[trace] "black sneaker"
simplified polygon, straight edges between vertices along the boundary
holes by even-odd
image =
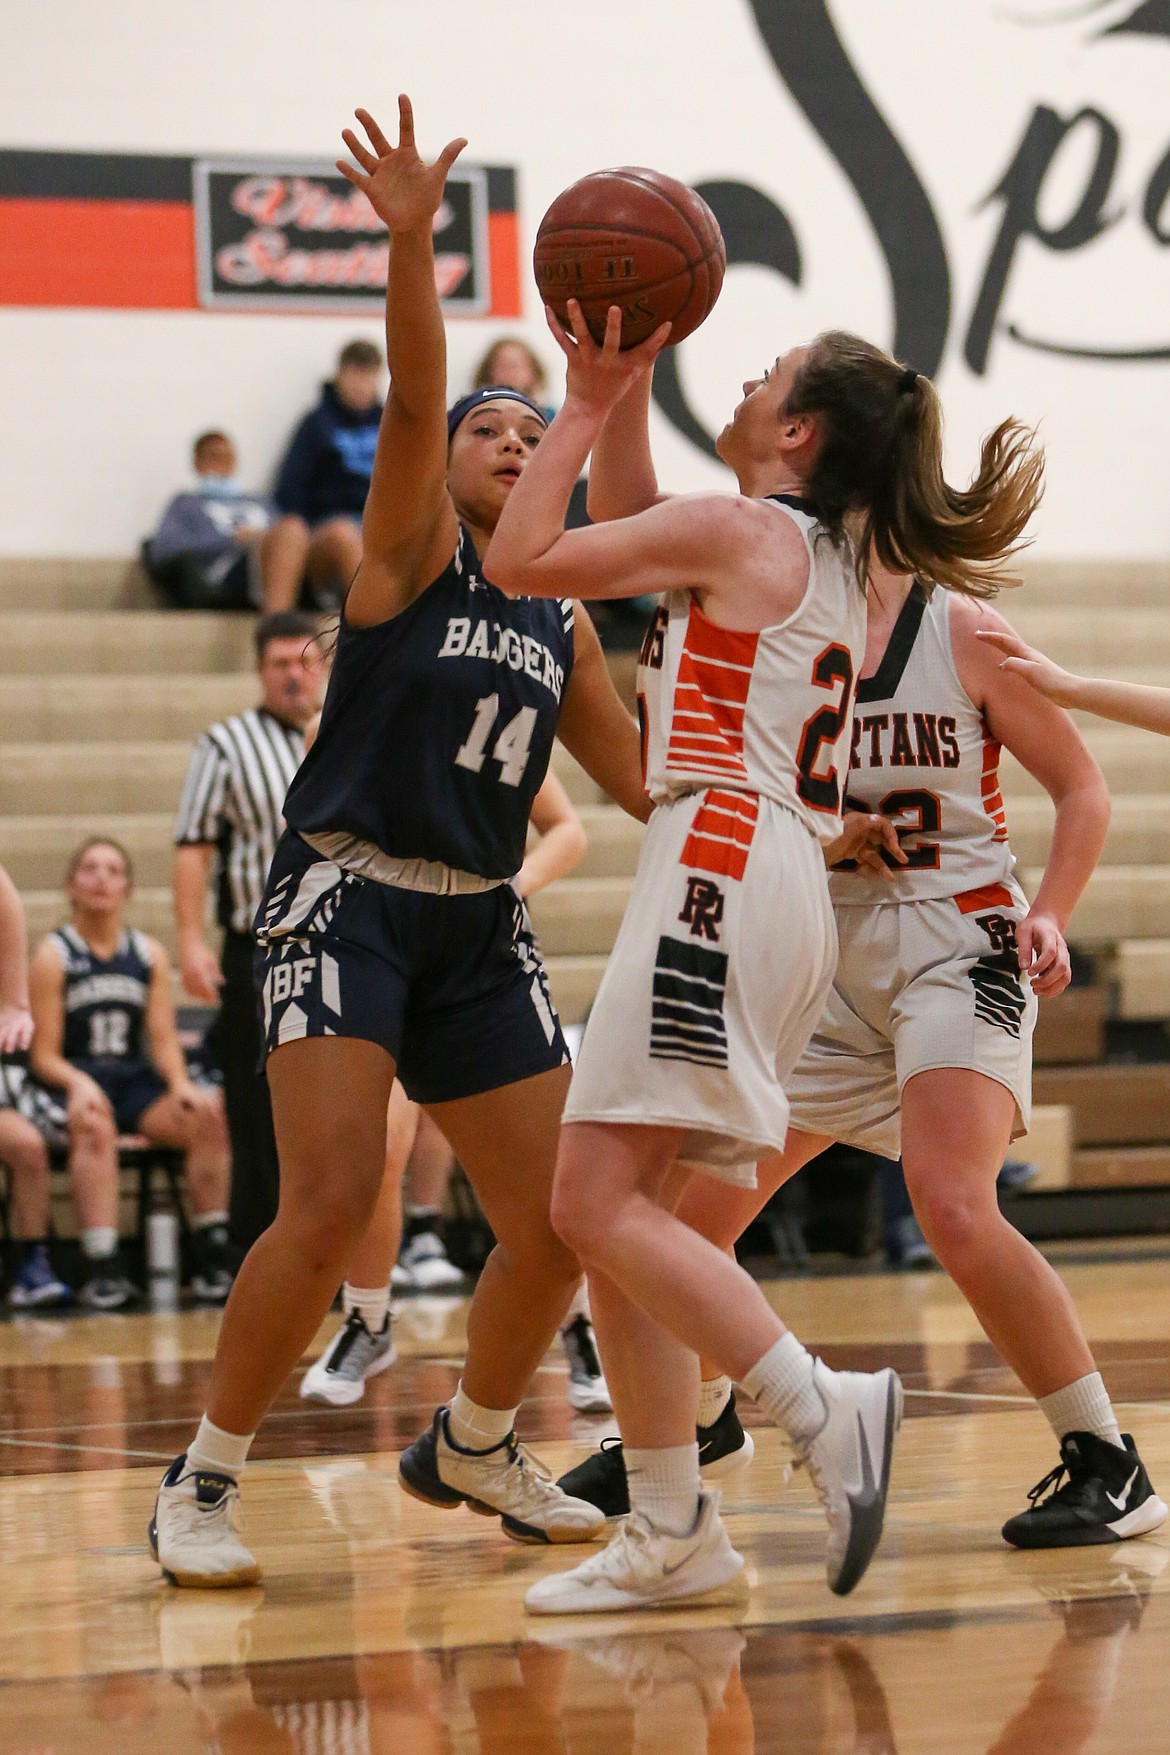
[[[464,1503],[471,1510],[488,1516],[499,1515],[504,1532],[517,1541],[560,1543],[591,1541],[604,1527],[596,1506],[566,1494],[518,1441],[514,1431],[486,1450],[465,1450],[450,1437],[447,1408],[438,1409],[431,1426],[402,1454],[399,1464],[399,1481],[408,1494],[444,1510]]]
[[[620,1439],[610,1438],[602,1441],[601,1449],[558,1479],[558,1484],[566,1493],[595,1505],[609,1519],[625,1516],[630,1509],[622,1445]],[[707,1427],[696,1427],[701,1475],[705,1482],[722,1479],[736,1472],[750,1462],[754,1454],[754,1442],[744,1430],[735,1411],[735,1397],[733,1391],[719,1419]]]
[[[1122,1434],[1122,1449],[1089,1432],[1070,1432],[1061,1439],[1061,1463],[1028,1492],[1030,1508],[1007,1521],[1001,1533],[1006,1541],[1019,1548],[1047,1548],[1111,1543],[1152,1532],[1166,1520],[1168,1510],[1153,1489],[1130,1435]]]
[[[190,1287],[191,1293],[196,1302],[217,1305],[225,1304],[234,1280],[227,1225],[222,1224],[192,1229],[190,1236],[191,1272]]]
[[[112,1256],[90,1259],[86,1262],[87,1276],[77,1293],[78,1303],[89,1310],[109,1313],[127,1309],[139,1301],[141,1294],[125,1274],[120,1254],[117,1250]]]
[[[718,1419],[709,1426],[697,1426],[700,1472],[705,1482],[720,1480],[737,1472],[751,1462],[754,1455],[754,1443],[750,1435],[744,1430],[737,1414],[735,1392],[731,1391],[728,1401]]]

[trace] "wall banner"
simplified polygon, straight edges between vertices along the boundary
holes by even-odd
[[[0,150],[0,306],[291,311],[379,315],[383,307],[388,257],[387,234],[365,198],[328,163],[316,160],[188,158],[175,156]],[[513,167],[458,164],[452,171],[435,227],[437,285],[446,316],[516,317],[521,313],[516,177]]]
[[[193,165],[199,300],[204,307],[379,313],[383,307],[389,255],[387,231],[364,196],[328,162],[200,159]],[[487,176],[483,167],[456,165],[448,176],[444,200],[435,221],[436,279],[446,313],[479,316],[491,311]]]

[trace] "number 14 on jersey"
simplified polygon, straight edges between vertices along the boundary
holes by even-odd
[[[500,779],[504,784],[515,787],[519,785],[528,761],[533,730],[538,716],[536,707],[525,706],[500,730],[491,752],[492,759],[500,763]],[[474,720],[468,736],[455,755],[455,764],[475,773],[481,772],[484,765],[488,742],[495,727],[499,711],[499,696],[494,693],[477,701]]]

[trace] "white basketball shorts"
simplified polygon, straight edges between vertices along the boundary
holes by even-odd
[[[1014,1096],[1017,1112],[1013,1138],[1026,1131],[1030,1115],[1032,1047],[1037,1001],[1018,966],[1015,931],[1028,902],[1016,884],[996,883],[946,899],[837,908],[840,960],[825,1012],[787,1085],[793,1126],[896,1159],[901,1151],[900,1099],[903,1086],[917,1073],[942,1068],[971,1069],[1005,1086]]]
[[[680,1156],[737,1185],[754,1187],[756,1158],[783,1147],[789,1116],[784,1084],[824,1009],[835,963],[836,939],[823,856],[815,839],[792,812],[756,794],[710,790],[658,806],[648,825],[630,901],[585,1032],[563,1119],[685,1128]]]

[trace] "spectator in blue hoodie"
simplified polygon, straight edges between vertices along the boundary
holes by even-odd
[[[193,444],[193,463],[198,485],[171,498],[157,530],[145,545],[144,558],[153,579],[178,608],[257,608],[265,593],[264,579],[274,552],[276,508],[268,497],[250,493],[239,484],[236,446],[225,432],[214,430],[202,433]]]
[[[334,378],[323,385],[320,401],[297,426],[277,479],[275,499],[282,516],[275,529],[273,563],[265,569],[265,611],[275,613],[295,607],[302,578],[307,578],[315,593],[341,601],[348,589],[361,559],[361,520],[369,485],[382,406],[384,360],[380,348],[367,340],[352,340],[342,349]]]

